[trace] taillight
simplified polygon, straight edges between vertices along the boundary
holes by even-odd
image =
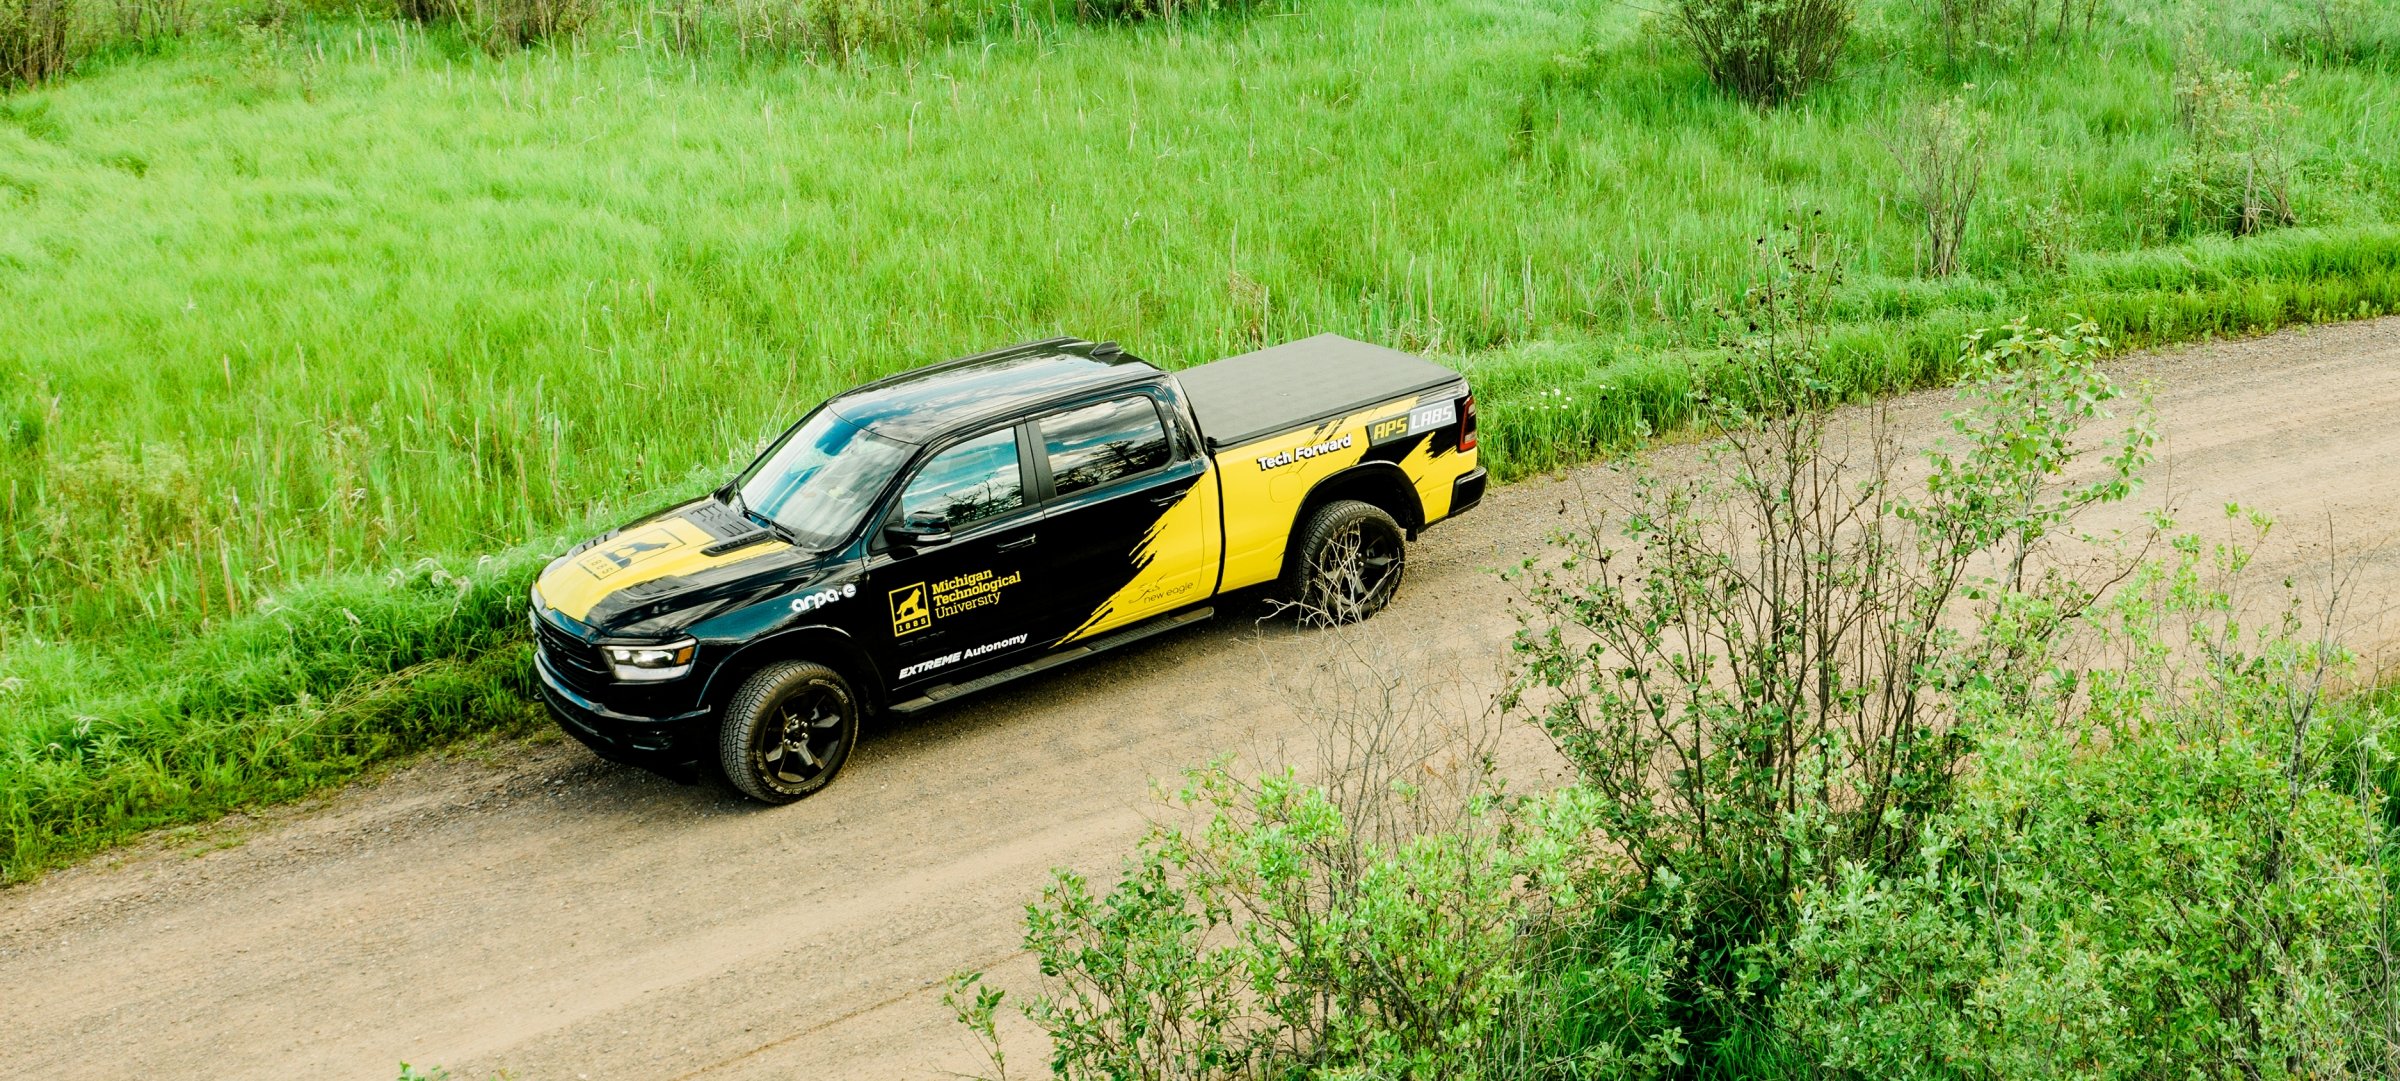
[[[1470,391],[1460,402],[1459,410],[1460,430],[1458,440],[1458,449],[1463,451],[1476,449],[1477,444],[1477,423],[1474,399]]]

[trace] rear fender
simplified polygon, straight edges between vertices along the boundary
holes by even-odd
[[[1396,463],[1367,461],[1321,479],[1305,496],[1289,529],[1295,535],[1318,509],[1332,502],[1348,499],[1370,503],[1393,515],[1412,541],[1424,524],[1424,511],[1418,491],[1405,472]],[[1287,577],[1294,560],[1299,558],[1296,544],[1287,540],[1284,567]]]

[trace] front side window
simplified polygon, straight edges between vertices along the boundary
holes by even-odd
[[[1064,496],[1163,466],[1171,459],[1166,431],[1150,397],[1135,396],[1081,408],[1041,420],[1039,426],[1057,494]]]
[[[956,530],[1018,509],[1026,505],[1014,429],[1002,429],[955,445],[934,456],[904,489],[897,519],[904,527],[923,530]]]
[[[911,445],[881,437],[849,423],[829,409],[822,409],[759,458],[737,484],[738,497],[749,512],[775,521],[803,548],[825,551],[849,537],[911,453]]]

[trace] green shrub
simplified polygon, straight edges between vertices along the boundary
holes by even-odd
[[[1097,893],[1083,877],[1063,871],[1028,913],[1027,945],[1039,957],[1047,985],[1026,1009],[1053,1041],[1053,1076],[1064,1078],[1281,1076],[1298,1067],[1357,1077],[1471,1077],[1537,982],[1531,944],[1543,942],[1606,898],[1592,892],[1591,801],[1577,789],[1522,803],[1480,802],[1456,830],[1381,844],[1367,840],[1326,791],[1283,774],[1244,784],[1220,768],[1194,773],[1182,799],[1210,816],[1199,830],[1154,829],[1111,889]]]
[[[1079,21],[1090,22],[1170,20],[1182,17],[1220,13],[1245,14],[1268,6],[1274,0],[1073,0],[1073,13]]]
[[[1856,15],[1854,0],[1680,0],[1669,10],[1673,27],[1717,85],[1753,103],[1774,104],[1798,95],[1829,76],[1845,50]]]
[[[1319,635],[1330,646],[1292,693],[1322,739],[1323,770],[1308,784],[1287,769],[1250,782],[1218,765],[1188,773],[1175,818],[1152,829],[1106,890],[1063,870],[1027,914],[1027,939],[1045,979],[1024,1010],[1050,1037],[1052,1075],[1061,1078],[1418,1078],[1654,1076],[1681,1056],[1680,1038],[1657,1018],[1666,973],[1677,961],[1671,918],[1654,927],[1600,916],[1615,903],[1609,857],[1593,846],[1595,800],[1578,788],[1529,799],[1508,798],[1492,780],[1490,730],[1456,723],[1468,703],[1425,694],[1412,666],[1364,651],[1372,633],[1361,629]],[[953,981],[951,1005],[993,1050],[993,1073],[1005,1074],[992,1021],[1003,995],[965,974]]]
[[[2299,111],[2288,96],[2298,72],[2262,82],[2250,72],[2221,64],[2202,48],[2188,44],[2172,87],[2179,126],[2186,138],[2152,188],[2171,234],[2216,230],[2242,236],[2299,223],[2290,192],[2293,173],[2288,130]]]
[[[602,0],[393,0],[392,13],[404,19],[427,24],[450,24],[497,54],[536,44],[573,39],[602,14]]]
[[[2058,686],[2079,699],[2066,726],[1980,696],[1969,701],[1979,767],[1960,787],[1956,808],[1929,821],[1910,864],[1881,874],[1852,864],[1837,881],[1810,884],[1791,943],[1776,1018],[1829,1067],[1876,1078],[2391,1077],[2400,1063],[2388,966],[2392,858],[2388,742],[2400,728],[2376,710],[2325,702],[2322,687],[2340,652],[2276,623],[2245,639],[2230,594],[2205,582],[2196,544],[2184,544],[2178,560],[2133,583],[2107,613],[2114,644],[2127,660]],[[2354,770],[2362,754],[2375,756],[2379,770]]]
[[[727,9],[734,46],[743,55],[796,55],[845,59],[863,51],[917,45],[933,39],[958,17],[951,0],[729,0]]]
[[[1721,364],[1696,374],[1691,413],[1715,446],[1709,469],[1696,476],[1661,477],[1637,465],[1619,545],[1591,530],[1562,534],[1556,561],[1518,567],[1525,605],[1515,647],[1518,668],[1502,708],[1543,728],[1601,801],[1600,827],[1647,889],[1669,889],[1693,909],[1689,979],[1675,990],[1683,1033],[1703,1048],[1755,1032],[1754,1007],[1774,994],[1773,953],[1792,925],[1796,898],[1863,868],[1870,877],[1896,873],[1914,857],[1926,826],[1947,810],[1972,738],[1952,706],[1970,688],[2014,707],[2029,700],[2059,645],[2111,573],[2104,557],[2077,574],[2044,565],[2044,554],[2086,508],[2130,494],[2153,439],[2145,413],[2119,435],[2095,479],[2063,480],[2090,448],[2078,436],[2117,393],[2096,366],[2105,343],[2087,323],[2061,335],[2016,324],[2000,335],[1969,335],[1953,438],[1925,453],[1925,479],[1903,485],[1892,435],[1877,421],[1836,429],[1837,388],[1821,379],[1820,323],[1834,280],[1806,236],[1790,241],[1733,319],[1747,330]]]
[[[0,0],[0,91],[16,85],[38,83],[64,72],[73,59],[71,51],[77,34],[75,0]]]

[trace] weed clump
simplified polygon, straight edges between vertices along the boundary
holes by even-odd
[[[2044,37],[2061,46],[2080,35],[2089,36],[2098,17],[2109,8],[2109,0],[1928,0],[1919,5],[1925,28],[1939,49],[1945,66],[1953,71],[1978,58],[2004,62],[2022,62],[2034,57]]]
[[[1910,110],[1902,118],[1888,145],[1900,168],[1902,201],[1913,209],[1920,224],[1920,266],[1932,277],[1947,277],[1958,269],[1973,209],[1981,191],[1985,151],[1984,117],[1968,108],[1964,99],[1955,98],[1928,108]]]

